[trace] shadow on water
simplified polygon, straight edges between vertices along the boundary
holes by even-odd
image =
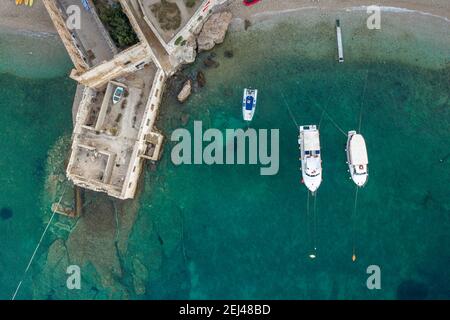
[[[401,283],[397,289],[397,299],[402,300],[423,300],[427,298],[428,294],[428,289],[424,284],[414,280],[406,280]]]
[[[42,179],[45,175],[45,168],[47,159],[43,157],[42,158],[36,159],[34,163],[33,174],[33,176],[37,179]]]
[[[0,209],[0,216],[2,220],[7,220],[11,218],[12,218],[13,214],[13,210],[12,209],[7,207],[4,207]]]

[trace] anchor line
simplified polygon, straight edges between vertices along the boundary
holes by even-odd
[[[307,225],[307,239],[309,243],[311,238],[310,217],[310,192],[308,189],[307,196],[307,209],[306,211],[307,215],[307,219],[306,223]]]
[[[324,109],[325,113],[325,114],[337,129],[345,136],[347,136],[347,135],[344,130],[340,127],[328,113]]]
[[[283,93],[281,93],[281,95],[286,106],[289,114],[294,123],[296,127],[297,130],[299,127],[297,121],[296,121],[294,116],[287,102]]]
[[[317,105],[319,107],[332,123],[343,135],[347,137],[347,134],[345,132],[335,121],[329,114],[326,110],[319,105],[318,104],[314,104]]]
[[[187,257],[185,245],[184,230],[184,217],[183,212],[181,208],[179,208],[180,217],[181,227],[181,235],[182,249],[184,261],[186,264],[187,260]]]
[[[313,211],[313,245],[315,251],[317,247],[317,209],[316,211],[317,195],[318,191],[316,191],[313,196],[314,196]]]
[[[325,113],[325,111],[322,111],[322,113],[319,121],[318,128],[320,130],[321,125],[323,118],[323,117]]]
[[[362,132],[361,131],[362,119],[364,103],[365,96],[368,80],[369,70],[367,69],[366,77],[363,91],[361,103],[360,108],[359,118],[358,133]]]
[[[356,253],[356,222],[355,224],[356,218],[356,211],[357,207],[358,193],[359,188],[357,185],[355,191],[355,195],[353,211],[351,218],[352,224],[352,254],[355,255]]]
[[[319,123],[318,128],[320,129],[324,114],[325,114],[325,111],[322,107],[322,112]],[[329,105],[330,102],[333,96],[333,95],[330,94],[327,100],[327,104],[325,105]],[[331,88],[330,92],[334,92],[336,85],[337,84],[333,84],[332,89]]]
[[[49,221],[48,222],[32,255],[30,259],[22,277],[16,288],[11,300],[15,300],[15,299],[26,276],[32,263],[39,248],[51,223],[56,213],[56,209],[60,204],[65,193],[67,189],[67,184],[64,188],[63,192],[58,202],[57,201],[57,205],[53,211]]]

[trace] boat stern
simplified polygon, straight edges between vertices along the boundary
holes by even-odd
[[[246,121],[251,121],[253,117],[253,113],[252,111],[244,110],[243,113],[243,119]]]

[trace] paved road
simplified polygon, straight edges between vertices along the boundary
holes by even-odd
[[[139,27],[142,31],[146,40],[152,49],[157,58],[159,62],[165,71],[172,69],[171,64],[169,60],[169,56],[167,52],[157,37],[144,19],[143,14],[136,2],[133,3],[129,0],[124,0],[128,5],[134,17],[136,17],[136,21]]]
[[[91,13],[85,10],[80,0],[57,0],[65,11],[69,6],[74,5],[78,6],[81,10],[81,28],[78,30],[73,30],[86,51],[91,50],[95,57],[95,58],[90,61],[91,66],[95,66],[104,61],[112,59],[115,56],[112,50],[104,36],[102,31]]]

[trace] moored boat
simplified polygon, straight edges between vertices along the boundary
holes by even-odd
[[[242,108],[243,115],[243,119],[246,121],[251,121],[253,118],[255,112],[257,100],[257,92],[259,92],[255,89],[246,89],[248,88],[244,89]]]
[[[124,88],[119,86],[119,87],[116,88],[113,94],[112,100],[113,102],[113,104],[117,104],[121,99],[124,93]]]
[[[351,178],[357,186],[362,187],[367,183],[368,177],[368,158],[366,144],[364,139],[362,135],[355,132],[357,131],[349,131],[346,149],[347,157],[347,161]]]
[[[320,144],[319,131],[315,125],[310,125],[308,126],[300,126],[300,130],[298,142],[301,154],[300,161],[301,159],[301,166],[303,182],[310,191],[314,193],[319,187],[322,180],[322,165]]]

